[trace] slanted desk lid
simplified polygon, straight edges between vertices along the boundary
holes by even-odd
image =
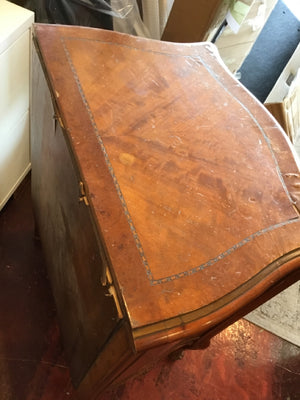
[[[184,335],[190,323],[200,320],[200,325],[210,326],[225,309],[229,315],[234,307],[244,304],[281,279],[282,275],[298,268],[299,263],[293,261],[298,256],[300,240],[299,214],[296,208],[299,172],[288,143],[277,123],[266,111],[222,66],[211,44],[173,44],[133,37],[118,33],[88,28],[36,25],[35,33],[41,56],[71,146],[74,150],[88,192],[89,202],[97,218],[100,234],[106,246],[119,294],[127,310],[137,343],[155,332],[162,337]]]

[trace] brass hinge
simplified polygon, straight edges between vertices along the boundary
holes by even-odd
[[[79,198],[79,202],[84,202],[84,203],[87,207],[89,204],[89,202],[86,195],[86,191],[84,185],[84,184],[81,180],[79,183],[79,194],[80,192]]]
[[[64,125],[62,120],[60,116],[56,113],[53,116],[53,117],[55,121],[55,129],[57,125],[56,126],[57,122],[58,122],[61,128],[64,129]]]
[[[118,315],[118,318],[121,319],[123,318],[123,315],[118,297],[116,290],[113,284],[113,280],[110,272],[108,267],[106,267],[106,274],[105,285],[103,281],[101,282],[103,286],[106,286],[108,292],[107,296],[112,296],[114,300],[116,307]]]

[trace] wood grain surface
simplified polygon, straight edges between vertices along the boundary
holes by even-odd
[[[299,248],[300,240],[298,198],[299,170],[290,146],[282,130],[262,105],[241,86],[224,68],[212,44],[177,44],[148,40],[108,31],[86,28],[43,25],[35,25],[35,40],[67,142],[85,188],[88,205],[95,220],[97,234],[103,244],[119,301],[132,329],[136,350],[186,337],[196,337],[228,319],[236,312],[248,307],[260,296],[278,284],[282,284],[286,276],[293,275],[287,284],[299,278]]]

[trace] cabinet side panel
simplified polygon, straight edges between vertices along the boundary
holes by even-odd
[[[113,298],[109,293],[107,288],[102,286],[101,277],[106,266],[99,248],[99,244],[89,205],[80,200],[81,194],[81,180],[72,155],[68,146],[66,135],[57,120],[53,118],[54,112],[51,96],[38,58],[34,52],[33,57],[32,129],[31,145],[32,165],[32,196],[36,221],[48,265],[48,269],[61,326],[66,354],[70,361],[71,374],[75,385],[83,378],[114,330],[118,328],[118,315]]]

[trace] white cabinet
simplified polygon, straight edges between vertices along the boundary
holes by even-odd
[[[29,136],[29,108],[30,86],[30,57],[31,35],[31,26],[34,20],[34,14],[30,11],[7,1],[0,0],[0,112],[0,208],[1,210],[9,198],[30,169]]]

